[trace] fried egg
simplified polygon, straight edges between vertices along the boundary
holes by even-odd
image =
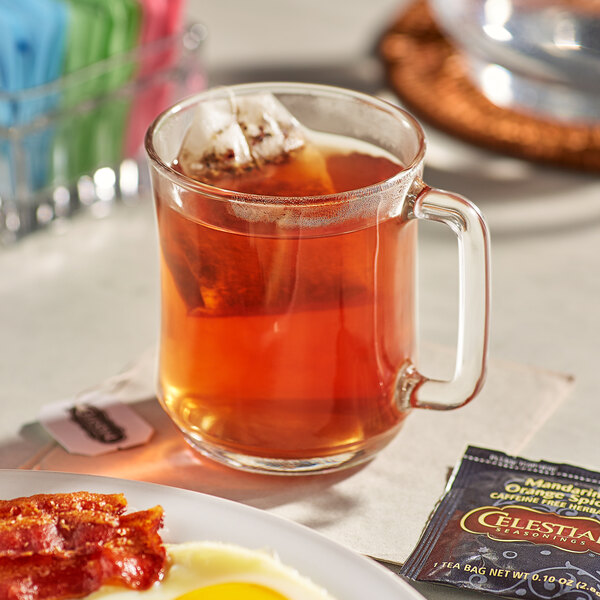
[[[181,544],[167,544],[166,548],[169,559],[168,571],[162,581],[155,583],[149,590],[135,591],[113,586],[105,586],[88,596],[87,600],[272,600],[335,600],[329,593],[292,568],[281,563],[277,557],[265,551],[247,549],[240,546],[215,542],[194,542]]]

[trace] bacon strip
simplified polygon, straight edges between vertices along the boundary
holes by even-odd
[[[119,530],[121,535],[115,537],[103,547],[103,554],[105,562],[106,583],[117,585],[123,584],[132,589],[147,589],[156,581],[163,577],[166,560],[166,551],[157,530],[162,526],[163,510],[158,506],[147,510],[124,515],[121,519]]]
[[[62,495],[43,495],[12,501],[0,501],[0,598],[8,600],[60,600],[83,597],[105,584],[119,585],[132,589],[144,590],[162,578],[166,564],[166,552],[158,532],[162,524],[163,510],[158,506],[145,511],[123,514],[126,504],[122,495],[105,496],[83,493]]]
[[[8,500],[0,500],[0,520],[9,516],[28,515],[36,515],[41,513],[50,512],[54,514],[74,511],[89,510],[100,513],[121,514],[126,510],[127,502],[123,494],[102,494],[83,492],[47,494],[40,494]]]
[[[79,598],[85,596],[101,587],[103,580],[101,550],[97,549],[94,554],[65,556],[39,555],[29,557],[9,558],[0,558],[0,598],[8,600],[62,600],[66,598]]]
[[[126,500],[122,494],[106,495],[81,492],[72,494],[42,494],[10,501],[0,501],[0,557],[7,556],[17,557],[34,553],[52,553],[78,549],[82,550],[87,544],[96,545],[112,539],[119,524],[119,519],[126,506]]]

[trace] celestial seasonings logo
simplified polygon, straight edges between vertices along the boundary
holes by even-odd
[[[555,513],[544,512],[521,506],[510,505],[501,507],[485,506],[473,509],[463,516],[460,522],[461,528],[467,532],[485,534],[491,539],[510,541],[527,541],[539,544],[547,544],[565,550],[582,553],[590,551],[600,554],[600,522],[591,518],[562,516]]]

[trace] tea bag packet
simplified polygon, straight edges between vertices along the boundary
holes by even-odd
[[[66,180],[76,180],[79,176],[93,171],[100,165],[118,164],[123,151],[123,134],[131,107],[130,94],[110,94],[133,77],[135,65],[132,58],[124,58],[84,72],[84,76],[72,78],[66,88],[62,101],[63,110],[73,106],[78,107],[71,118],[61,120],[60,127],[55,143],[55,154],[61,157],[59,177]],[[136,45],[139,38],[141,18],[141,8],[137,0],[66,0],[69,10],[70,19],[64,68],[65,73],[72,73],[115,56],[126,56]]]
[[[306,160],[298,151],[302,150],[312,156],[310,177],[321,184],[321,194],[333,191],[324,160],[318,161],[318,150],[311,145],[306,130],[272,94],[259,94],[249,96],[227,98],[199,104],[183,141],[178,160],[184,173],[197,180],[211,183],[223,178],[252,177],[252,171],[270,165],[284,163],[293,153],[295,158]],[[253,191],[234,184],[238,191]],[[285,193],[273,195],[293,195],[293,190],[286,190]]]
[[[16,3],[9,0],[0,0],[0,89],[9,92],[17,92],[40,86],[59,77],[64,55],[64,42],[67,23],[67,13],[63,3],[56,0],[25,0]],[[44,93],[1,103],[1,125],[12,126],[28,122],[55,106],[56,100],[53,94]]]
[[[454,471],[443,496],[432,516],[417,546],[402,568],[401,574],[413,580],[437,583],[518,599],[531,600],[550,599],[597,600],[600,596],[599,562],[600,556],[600,473],[572,465],[530,460],[483,448],[469,447]]]
[[[68,19],[66,8],[60,0],[24,0],[17,2],[9,0],[0,0],[0,90],[9,94],[0,98],[0,127],[9,128],[31,123],[45,114],[52,113],[59,101],[59,91],[40,87],[59,77],[64,57],[65,35]],[[51,156],[52,126],[33,128],[23,134],[18,144],[14,144],[7,136],[0,143],[0,195],[13,195],[24,179],[27,187],[36,190],[46,185],[51,174]]]

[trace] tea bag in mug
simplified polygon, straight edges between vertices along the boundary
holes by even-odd
[[[308,132],[288,110],[271,94],[257,94],[241,97],[231,95],[226,99],[203,103],[197,107],[191,124],[183,141],[178,160],[182,170],[187,175],[202,182],[213,182],[224,177],[242,179],[248,172],[265,165],[284,163],[293,152],[295,158],[310,164],[311,178],[317,173],[323,187],[315,193],[327,193],[333,189],[324,162],[308,139]],[[243,182],[232,182],[232,189],[243,191]]]

